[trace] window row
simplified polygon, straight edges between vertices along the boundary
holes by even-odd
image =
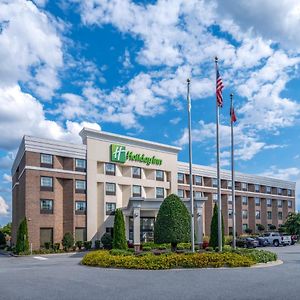
[[[40,202],[40,213],[43,214],[53,214],[54,206],[54,201],[51,199],[41,199]],[[86,214],[86,201],[75,201],[75,214]]]
[[[242,210],[242,219],[248,219],[248,210]],[[260,210],[256,210],[255,213],[255,219],[259,220],[260,218],[261,220],[261,212]],[[233,211],[232,209],[228,209],[228,218],[231,219],[233,215]],[[272,213],[273,212],[269,211],[267,213],[267,218],[268,220],[272,220]],[[283,219],[283,213],[281,212],[277,212],[278,216],[278,219],[281,220]]]
[[[53,168],[53,155],[49,154],[45,154],[43,152],[40,156],[40,163],[41,167],[52,168]],[[75,158],[75,170],[78,171],[85,172],[86,170],[86,160],[84,159]]]
[[[54,184],[53,177],[43,176],[41,176],[40,179],[40,190],[43,191],[53,191],[54,189]],[[84,180],[75,180],[75,189],[76,193],[85,193],[86,189],[86,181]]]
[[[189,196],[189,191],[186,191],[186,197],[185,194],[185,190],[181,189],[178,189],[178,190],[177,194],[179,198],[186,198],[184,197],[188,198]],[[194,200],[195,199],[201,199],[203,196],[203,192],[199,191],[193,191]]]

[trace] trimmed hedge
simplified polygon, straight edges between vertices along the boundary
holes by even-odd
[[[96,251],[86,254],[81,263],[85,265],[109,268],[143,269],[156,270],[161,269],[184,268],[207,268],[230,267],[248,267],[255,264],[255,261],[250,258],[250,257],[228,252],[224,253],[194,253],[182,254],[170,253],[158,255],[155,255],[151,253],[144,252],[143,255],[136,256],[127,252],[125,255],[113,255],[108,251],[103,251]]]
[[[242,255],[249,258],[257,263],[265,263],[278,260],[277,259],[277,254],[269,251],[252,249],[239,249],[235,250],[232,250],[232,253],[234,253]]]

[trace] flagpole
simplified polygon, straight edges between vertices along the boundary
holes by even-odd
[[[234,163],[234,142],[233,127],[233,123],[234,123],[232,118],[233,110],[233,93],[231,93],[230,96],[231,101],[230,112],[231,132],[231,172],[232,192],[232,200],[233,220],[233,248],[236,249],[236,220],[235,193],[235,182]]]
[[[193,187],[192,166],[192,145],[191,124],[191,109],[190,88],[190,79],[187,79],[187,94],[188,114],[188,122],[189,142],[189,169],[190,199],[191,220],[191,249],[193,253],[195,251],[194,232],[194,206],[193,191]]]
[[[217,94],[216,97],[216,138],[217,158],[217,179],[218,187],[217,185],[218,199],[218,246],[220,253],[222,250],[222,209],[221,192],[221,188],[220,167],[220,148],[219,127],[219,107],[217,98]],[[216,78],[216,82],[217,84],[217,79],[218,61],[218,57],[215,57]]]

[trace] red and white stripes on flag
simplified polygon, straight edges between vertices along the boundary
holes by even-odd
[[[224,106],[223,105],[223,100],[222,91],[224,87],[223,84],[222,79],[219,72],[218,66],[217,65],[216,74],[216,93],[217,105],[220,107]]]

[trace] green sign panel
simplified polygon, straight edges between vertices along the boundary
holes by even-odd
[[[113,144],[111,144],[111,160],[112,162],[125,163],[127,160],[132,161],[137,161],[143,163],[147,165],[156,165],[160,166],[162,164],[162,160],[157,158],[154,156],[150,157],[143,154],[135,153],[131,151],[126,151],[126,147],[121,145]]]

